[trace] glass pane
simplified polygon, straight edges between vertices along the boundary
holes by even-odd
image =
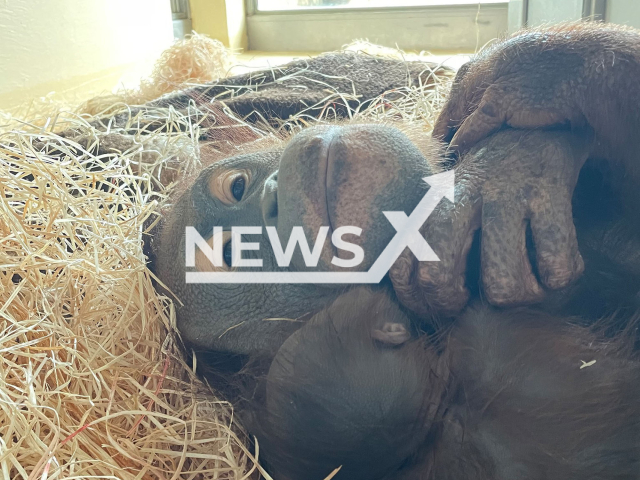
[[[257,3],[258,10],[265,11],[287,10],[317,8],[365,8],[388,7],[423,6],[450,5],[472,5],[498,3],[508,3],[509,0],[258,0]]]

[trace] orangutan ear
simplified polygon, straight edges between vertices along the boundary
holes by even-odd
[[[408,341],[411,337],[410,333],[403,324],[399,323],[386,322],[380,329],[373,330],[371,334],[372,339],[376,340],[386,345],[394,346],[401,345]]]

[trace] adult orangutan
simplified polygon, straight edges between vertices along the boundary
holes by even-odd
[[[244,415],[249,430],[258,436],[268,466],[283,478],[322,478],[341,467],[336,478],[362,479],[553,479],[640,478],[639,365],[628,334],[640,308],[640,148],[640,33],[609,25],[583,24],[524,31],[486,50],[461,69],[430,141],[406,125],[339,124],[305,129],[286,144],[229,158],[207,168],[176,202],[161,228],[155,250],[157,274],[184,304],[178,310],[178,326],[186,340],[197,349],[268,357],[269,371]],[[456,175],[455,204],[443,200],[421,230],[441,261],[421,262],[406,248],[381,286],[372,293],[341,286],[305,284],[186,284],[184,229],[190,226],[211,240],[213,226],[274,227],[283,246],[298,225],[312,241],[327,226],[329,234],[351,224],[363,230],[347,239],[364,252],[364,260],[350,270],[367,270],[396,233],[383,212],[404,211],[408,216],[429,189],[421,178],[443,171],[453,162]],[[303,251],[295,249],[289,267],[281,267],[264,234],[259,240],[262,270],[306,271]],[[334,259],[349,260],[354,255],[325,242],[317,252],[317,271],[344,271]],[[233,270],[230,235],[222,233],[224,265],[215,267],[200,252],[191,271]],[[584,326],[615,312],[608,338]],[[436,337],[419,333],[437,330],[442,318],[456,320]],[[258,250],[249,250],[244,258],[257,260]],[[503,309],[526,304],[528,309]],[[450,144],[446,151],[436,140]]]

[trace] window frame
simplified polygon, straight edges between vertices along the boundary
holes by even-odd
[[[277,52],[315,52],[335,50],[357,38],[366,38],[372,42],[391,47],[397,46],[405,50],[457,53],[472,53],[488,42],[505,34],[509,28],[508,18],[509,2],[499,3],[460,5],[433,5],[427,6],[354,8],[342,7],[328,7],[290,10],[262,11],[257,10],[257,0],[246,0],[247,30],[249,41],[249,50]],[[347,39],[346,29],[354,29],[353,35]],[[375,38],[370,32],[375,32]]]
[[[388,11],[414,9],[447,8],[458,7],[467,7],[471,6],[477,8],[478,1],[470,0],[468,5],[463,4],[445,5],[404,6],[365,7],[345,7],[337,6],[315,7],[306,7],[290,9],[276,10],[259,10],[258,7],[259,0],[245,0],[246,10],[248,15],[269,15],[274,14],[299,12],[320,14],[330,12],[334,13],[343,11],[350,12],[357,12],[377,10],[380,11]],[[484,6],[504,4],[508,4],[510,0],[498,0],[492,3],[480,4]]]

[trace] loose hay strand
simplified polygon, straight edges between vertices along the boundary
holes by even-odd
[[[240,478],[253,464],[242,452],[238,435],[231,430],[231,409],[193,375],[182,359],[175,330],[175,311],[168,299],[156,293],[142,250],[143,225],[162,199],[164,193],[146,190],[144,179],[153,175],[154,166],[136,159],[140,152],[134,149],[118,155],[95,155],[101,136],[95,131],[96,143],[88,148],[52,133],[14,131],[0,136],[0,379],[0,471],[5,479],[116,478],[120,479],[193,478]],[[166,163],[166,156],[159,155],[157,161]]]

